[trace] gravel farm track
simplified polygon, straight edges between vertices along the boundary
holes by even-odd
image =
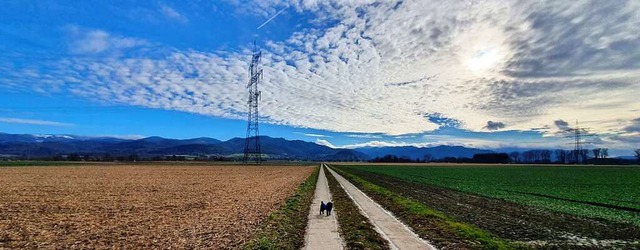
[[[172,248],[205,248],[222,249],[237,248],[246,242],[268,215],[279,207],[313,171],[315,167],[284,166],[252,167],[248,166],[122,165],[94,165],[88,166],[24,167],[0,167],[0,243],[0,249],[10,248],[31,249],[52,248],[56,249],[99,248],[141,249]]]

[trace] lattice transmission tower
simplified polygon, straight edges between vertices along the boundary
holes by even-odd
[[[256,164],[260,164],[262,160],[261,153],[259,133],[259,114],[258,112],[260,96],[261,93],[258,89],[258,85],[263,76],[263,71],[260,66],[261,57],[261,53],[254,40],[254,45],[252,59],[249,69],[249,82],[247,86],[249,90],[248,106],[249,110],[244,152],[243,163],[255,162]]]
[[[570,137],[574,139],[574,142],[570,143],[575,146],[571,155],[571,160],[575,163],[581,163],[585,162],[588,158],[588,153],[583,147],[584,144],[590,144],[582,139],[585,137],[597,136],[588,132],[588,128],[580,128],[577,119],[575,128],[569,128],[564,131],[571,133],[566,137]]]

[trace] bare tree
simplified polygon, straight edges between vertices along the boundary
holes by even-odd
[[[638,160],[639,162],[640,160],[640,149],[636,149],[635,151],[634,149],[635,156]]]
[[[510,157],[512,162],[514,163],[518,163],[519,162],[520,154],[520,153],[516,151],[509,153],[509,157]]]
[[[556,157],[560,163],[567,163],[568,153],[568,152],[562,149],[558,149],[555,151]]]
[[[433,158],[431,154],[425,154],[424,157],[424,162],[430,162],[434,159]]]
[[[531,152],[533,159],[532,161],[535,162],[539,162],[541,158],[541,155],[539,150],[532,150]]]
[[[567,163],[577,163],[577,159],[576,155],[577,155],[575,150],[570,150],[566,151],[567,153]]]
[[[603,158],[607,158],[608,156],[608,148],[602,148],[601,151],[601,157]]]
[[[540,150],[541,161],[545,163],[549,163],[551,160],[551,150]]]
[[[578,153],[579,155],[582,160],[583,161],[579,161],[579,163],[582,162],[582,163],[586,162],[589,158],[589,150],[587,149],[582,149],[581,151],[580,149]]]
[[[526,163],[533,163],[535,161],[534,154],[531,150],[530,150],[522,153],[523,162]]]
[[[602,157],[600,157],[601,153],[601,149],[599,148],[594,148],[593,150],[592,148],[593,157],[597,159],[600,158]]]

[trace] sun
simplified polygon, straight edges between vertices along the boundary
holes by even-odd
[[[469,70],[475,73],[479,73],[489,71],[495,68],[501,61],[503,59],[498,48],[493,47],[493,48],[482,49],[477,51],[468,59],[465,63]]]
[[[469,29],[461,31],[457,36],[454,43],[460,66],[465,67],[472,75],[484,75],[498,72],[502,70],[507,62],[511,51],[507,37],[502,29],[485,25],[480,25]]]

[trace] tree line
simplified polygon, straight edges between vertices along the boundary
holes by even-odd
[[[632,160],[613,158],[609,158],[609,148],[596,148],[592,149],[570,150],[557,149],[555,150],[541,149],[522,151],[516,151],[508,153],[490,153],[474,154],[472,158],[464,157],[445,157],[437,159],[428,154],[421,158],[412,159],[406,156],[387,155],[370,160],[370,162],[420,163],[429,162],[471,163],[508,163],[531,164],[634,164]],[[634,152],[637,162],[640,162],[640,149],[636,149]]]
[[[32,159],[50,161],[76,161],[99,162],[127,162],[150,161],[231,161],[235,160],[234,158],[217,155],[212,155],[208,156],[204,155],[198,155],[194,156],[188,155],[143,156],[137,154],[119,155],[113,155],[108,153],[102,154],[93,154],[72,153],[68,154],[58,154],[53,156],[30,158],[16,158],[22,160],[28,160]]]
[[[510,158],[513,163],[561,163],[559,164],[568,163],[585,163],[592,159],[608,159],[608,148],[596,148],[591,150],[586,149],[576,150],[562,150],[564,149],[548,150],[544,149],[540,150],[532,150],[521,152],[516,151],[509,153]]]

